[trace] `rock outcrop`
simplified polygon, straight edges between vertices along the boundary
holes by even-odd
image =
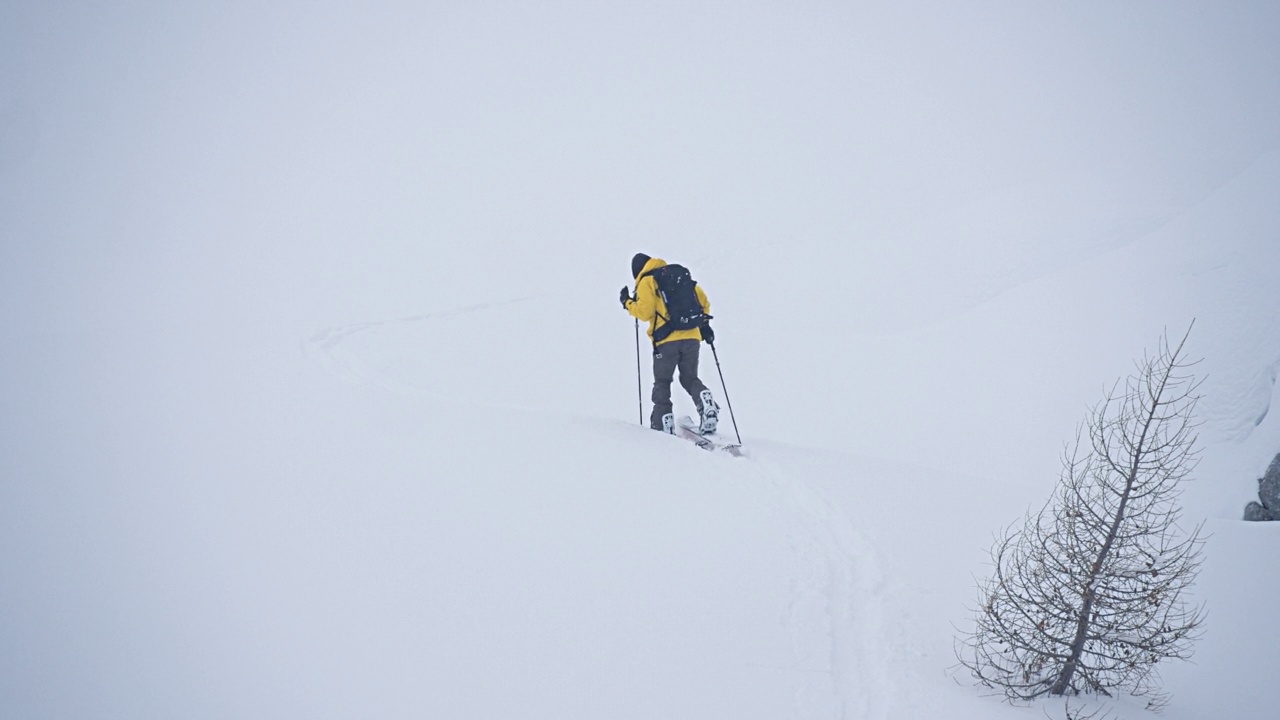
[[[1261,521],[1280,520],[1280,454],[1277,455],[1268,467],[1263,477],[1258,480],[1259,492],[1259,501],[1249,502],[1244,511],[1243,519],[1247,521]]]

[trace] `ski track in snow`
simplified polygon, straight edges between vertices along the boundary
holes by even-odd
[[[361,322],[321,329],[300,344],[305,357],[317,366],[340,379],[358,386],[372,386],[388,392],[421,395],[421,389],[389,378],[365,358],[361,357],[362,341],[366,336],[387,328],[401,327],[438,319],[450,318],[508,306],[528,301],[533,298],[524,297],[500,301],[481,303],[444,311],[423,313],[392,319]]]
[[[882,691],[891,686],[884,663],[878,660],[883,654],[880,634],[882,616],[879,593],[882,583],[875,550],[868,539],[856,529],[842,511],[811,486],[793,476],[780,462],[752,457],[753,469],[776,494],[779,504],[789,510],[793,519],[789,534],[795,559],[787,621],[793,640],[796,669],[808,672],[810,679],[797,682],[794,692],[795,718],[884,718],[889,710]]]
[[[742,465],[789,518],[788,536],[795,561],[789,585],[790,596],[784,622],[792,638],[793,662],[778,669],[792,673],[793,718],[867,719],[886,718],[894,703],[883,694],[894,685],[885,661],[880,590],[883,585],[875,549],[867,537],[855,529],[848,517],[823,494],[790,471],[781,460],[749,453],[744,459],[724,459]],[[396,393],[420,395],[423,390],[386,376],[376,360],[364,357],[365,337],[377,331],[524,302],[523,298],[394,319],[356,323],[319,330],[301,344],[304,355],[323,370],[346,382]]]

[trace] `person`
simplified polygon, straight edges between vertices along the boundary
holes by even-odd
[[[677,369],[681,385],[693,400],[698,410],[700,421],[698,429],[701,434],[713,434],[717,430],[719,407],[710,391],[698,377],[699,348],[702,341],[715,342],[709,323],[704,321],[700,326],[687,329],[664,328],[669,316],[666,303],[652,272],[667,265],[664,260],[639,253],[632,258],[631,269],[636,282],[634,296],[625,285],[620,292],[620,303],[632,317],[648,323],[648,334],[653,344],[653,377],[651,429],[674,433],[675,424],[671,388]],[[704,314],[709,318],[710,304],[701,286],[694,284],[693,290]]]

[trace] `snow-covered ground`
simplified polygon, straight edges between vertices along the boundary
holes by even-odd
[[[1197,593],[1209,615],[1193,661],[1163,668],[1170,719],[1272,718],[1280,648],[1267,631],[1279,591],[1280,525],[1238,521],[1280,439],[1280,136],[1280,13],[1268,4],[1081,4],[1056,11],[995,2],[964,10],[944,4],[552,4],[536,8],[449,2],[195,7],[159,3],[89,8],[13,2],[0,10],[0,718],[1035,718],[1062,705],[1013,707],[973,687],[953,656],[993,534],[1050,495],[1063,447],[1091,404],[1165,333],[1190,335],[1203,381],[1201,464],[1184,496],[1187,525],[1203,520],[1210,535]],[[719,357],[748,457],[717,456],[639,426],[634,326],[615,301],[637,250],[690,266],[713,302]],[[1141,701],[1118,701],[1114,717],[1146,717]],[[703,376],[723,399],[715,364],[704,345]]]

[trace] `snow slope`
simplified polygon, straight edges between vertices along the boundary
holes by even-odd
[[[1193,663],[1166,667],[1167,718],[1269,718],[1280,650],[1261,635],[1276,593],[1280,528],[1236,519],[1280,442],[1276,381],[1280,368],[1280,161],[1275,9],[1243,3],[1232,14],[1187,3],[1041,10],[996,2],[960,11],[942,3],[752,5],[556,3],[540,8],[396,3],[78,9],[14,3],[1,11],[0,267],[0,716],[18,718],[1035,718],[1062,706],[1010,707],[954,673],[953,635],[965,627],[990,537],[1052,491],[1060,450],[1089,406],[1161,335],[1187,329],[1204,377],[1202,464],[1185,493],[1187,525],[1204,520],[1211,535],[1197,595],[1210,614]],[[639,427],[634,326],[614,300],[636,250],[690,266],[713,300],[720,360],[749,456],[731,459]],[[1141,703],[1119,700],[1115,717],[1143,717]],[[709,352],[702,375],[722,395]]]

